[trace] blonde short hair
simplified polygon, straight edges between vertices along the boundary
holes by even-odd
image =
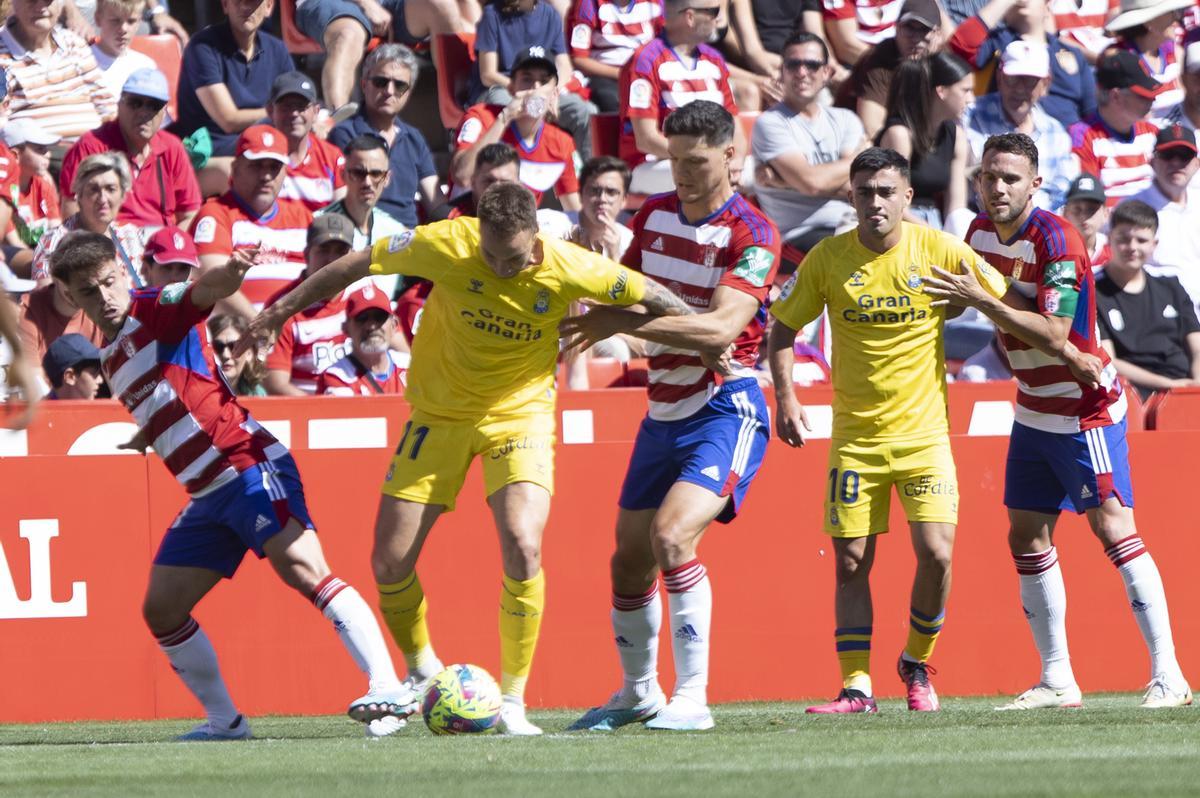
[[[124,154],[117,152],[105,152],[88,156],[81,161],[73,180],[71,188],[73,193],[78,196],[86,182],[99,175],[110,171],[116,173],[123,194],[127,194],[131,188],[132,178],[128,162]]]
[[[102,12],[107,8],[114,8],[119,10],[123,16],[141,16],[145,11],[148,5],[148,0],[97,0],[94,15],[94,20],[98,25]]]

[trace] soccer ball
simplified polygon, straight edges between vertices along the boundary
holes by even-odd
[[[478,733],[492,730],[499,719],[502,699],[499,686],[487,671],[477,665],[455,664],[446,668],[432,679],[422,701],[422,711],[426,726],[437,735]]]

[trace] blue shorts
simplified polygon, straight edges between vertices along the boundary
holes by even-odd
[[[731,499],[716,520],[726,524],[734,519],[763,460],[769,438],[769,414],[760,388],[754,378],[745,378],[725,383],[702,409],[689,418],[671,422],[658,421],[646,416],[640,427],[619,500],[620,507],[629,510],[658,509],[672,485],[680,481],[696,484]]]
[[[323,46],[325,29],[338,18],[349,17],[358,21],[366,29],[368,40],[372,35],[372,25],[360,6],[350,0],[306,0],[295,11],[294,19],[297,28],[307,36]],[[383,8],[392,14],[392,36],[394,40],[411,48],[428,40],[415,38],[408,30],[404,10],[404,0],[379,0]]]
[[[302,485],[294,459],[289,455],[256,466],[240,473],[237,478],[209,494],[191,500],[177,517],[163,539],[154,560],[155,565],[207,568],[231,579],[248,549],[260,558],[264,557],[263,545],[295,518],[306,529],[314,528],[306,507]]]
[[[1134,503],[1126,435],[1126,423],[1124,419],[1118,423],[1077,433],[1048,433],[1014,422],[1007,459],[1004,502],[1008,508],[1057,515],[1060,510],[1073,510],[1078,514],[1097,507],[1114,495],[1124,506],[1132,508]]]

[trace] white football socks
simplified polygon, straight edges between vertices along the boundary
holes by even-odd
[[[1160,574],[1153,559],[1144,546],[1140,537],[1131,536],[1106,549],[1106,553],[1116,566],[1123,580],[1130,605],[1151,657],[1151,678],[1162,675],[1176,683],[1184,681],[1181,670],[1176,659],[1166,597]]]
[[[239,713],[234,705],[221,675],[216,653],[210,641],[194,619],[189,617],[186,623],[175,631],[158,637],[157,641],[175,671],[190,691],[202,704],[209,723],[215,728],[226,730],[232,727]]]
[[[1021,601],[1041,659],[1042,666],[1041,683],[1051,688],[1063,688],[1076,684],[1070,663],[1065,624],[1067,606],[1065,588],[1055,546],[1036,554],[1014,555],[1014,563],[1019,574]]]
[[[670,613],[670,625],[676,674],[676,683],[673,695],[685,697],[701,705],[707,705],[707,689],[712,605],[712,591],[705,567],[695,559],[677,568],[663,572],[663,582],[668,591],[668,601]]]
[[[333,625],[343,644],[360,669],[368,676],[370,689],[395,687],[399,682],[391,657],[379,626],[371,609],[356,590],[341,580],[331,575],[326,577],[315,589],[312,596],[313,603]]]
[[[657,690],[657,663],[659,636],[662,619],[662,605],[658,595],[657,581],[644,593],[637,596],[625,596],[614,593],[611,619],[615,642],[620,660],[624,678],[622,696],[636,704]]]

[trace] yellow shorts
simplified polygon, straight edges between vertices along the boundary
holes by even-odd
[[[856,538],[888,531],[891,490],[894,485],[909,522],[957,523],[958,493],[955,467],[948,438],[943,438],[931,441],[911,442],[834,441],[831,449],[825,496],[825,532],[833,537]]]
[[[477,456],[482,458],[486,492],[489,496],[506,485],[517,482],[533,482],[553,493],[555,430],[555,417],[549,414],[497,418],[487,417],[479,421],[465,422],[441,420],[414,410],[404,429],[382,488],[383,494],[428,505],[444,505],[447,511],[453,510],[472,460]]]

